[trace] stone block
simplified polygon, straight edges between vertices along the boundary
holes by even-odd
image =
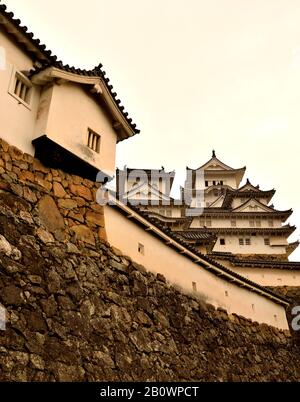
[[[52,197],[46,194],[38,203],[38,210],[40,219],[43,225],[52,233],[59,229],[64,229],[65,225],[64,220],[58,209],[56,204]]]
[[[64,189],[60,183],[58,182],[54,182],[53,187],[54,194],[56,197],[63,198],[66,196],[66,193]]]
[[[37,235],[40,240],[45,244],[54,243],[54,236],[53,238],[52,234],[41,228],[38,228],[36,232]]]
[[[94,245],[95,245],[95,238],[92,231],[86,226],[84,225],[77,225],[79,226],[75,226],[71,227],[71,230],[73,230],[75,234],[75,240],[78,241],[82,241],[89,244]]]
[[[18,161],[23,159],[23,152],[16,147],[14,146],[10,146],[8,151],[10,155],[12,160],[16,160]]]
[[[70,210],[78,207],[77,202],[71,199],[60,199],[59,198],[58,203],[59,208],[67,209]]]
[[[82,185],[80,185],[70,184],[69,187],[70,191],[75,195],[83,198],[88,201],[92,201],[93,200],[91,191],[90,190],[90,189]]]
[[[41,162],[36,159],[34,159],[32,165],[32,167],[33,171],[42,172],[40,173],[48,174],[50,171],[50,169],[44,166]]]
[[[102,213],[88,211],[86,215],[86,221],[93,224],[103,227],[104,227],[105,223],[104,222],[104,217],[103,213],[101,214]]]

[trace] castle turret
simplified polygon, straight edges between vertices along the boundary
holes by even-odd
[[[102,172],[101,177],[110,177],[114,175],[116,143],[137,134],[139,130],[129,117],[112,87],[101,64],[90,70],[81,69],[65,65],[31,34],[12,13],[7,12],[5,5],[0,4],[0,58],[0,106],[1,120],[0,137],[24,151],[37,157],[46,165],[95,180],[98,172]]]

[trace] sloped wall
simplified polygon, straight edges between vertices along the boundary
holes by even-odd
[[[26,215],[34,206],[39,216],[40,221],[47,233],[40,229],[39,238],[45,237],[49,244],[55,240],[66,241],[72,238],[77,241],[94,245],[100,238],[105,239],[103,208],[96,201],[96,193],[100,184],[76,176],[67,174],[60,170],[50,169],[44,166],[30,155],[22,152],[14,146],[9,146],[5,141],[0,139],[0,189],[3,193],[10,192],[20,198],[20,215],[26,222]]]
[[[7,311],[6,331],[0,331],[0,381],[107,381],[148,380],[249,381],[300,380],[299,350],[288,333],[235,316],[231,316],[181,292],[166,282],[164,277],[147,272],[104,242],[100,209],[88,199],[95,189],[91,183],[56,171],[47,170],[29,157],[3,143],[0,159],[0,303]]]
[[[300,380],[299,350],[287,334],[272,327],[257,324],[236,316],[230,316],[180,292],[167,284],[162,276],[157,277],[125,258],[102,242],[95,246],[81,248],[72,243],[63,244],[57,241],[50,245],[44,244],[37,235],[38,225],[28,225],[13,210],[18,198],[0,198],[0,230],[9,243],[2,236],[0,242],[0,302],[7,308],[8,321],[6,331],[0,331],[0,381],[28,381],[93,381],[189,380],[206,381],[249,381]],[[29,215],[36,221],[33,210]]]

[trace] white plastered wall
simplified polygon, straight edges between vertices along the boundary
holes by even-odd
[[[226,264],[231,270],[259,284],[263,286],[267,286],[274,287],[279,286],[300,287],[300,271],[287,269],[287,270],[271,268],[267,268],[243,267],[239,267],[233,266],[229,263],[223,262],[224,266]]]
[[[9,93],[10,88],[14,79],[15,71],[28,71],[32,69],[33,63],[30,57],[2,31],[0,31],[0,46],[4,49],[1,53],[5,58],[3,65],[5,69],[0,69],[0,116],[1,120],[0,137],[23,151],[33,155],[34,149],[31,143],[33,138],[33,134],[36,118],[40,95],[40,87],[33,86],[31,90],[30,107],[25,106]]]
[[[35,135],[36,137],[45,134],[51,139],[68,150],[99,169],[109,173],[114,174],[115,164],[115,156],[117,136],[112,126],[112,123],[107,115],[94,98],[78,84],[70,83],[66,83],[48,88],[43,92],[41,106],[39,113],[37,128]],[[101,136],[100,153],[95,152],[87,147],[88,129],[92,130]]]
[[[224,235],[220,235],[214,247],[213,251],[218,252],[231,252],[234,254],[274,254],[278,255],[286,253],[286,247],[287,241],[283,237],[280,242],[281,246],[271,247],[273,239],[274,238],[266,236],[258,236],[242,235],[234,236]],[[250,245],[245,245],[245,239],[248,238],[252,241]],[[264,242],[266,237],[270,239],[270,245],[266,245]],[[244,239],[244,245],[239,245],[239,241],[240,237]],[[225,239],[225,245],[220,245],[220,239]]]
[[[235,313],[250,319],[255,320],[261,323],[266,323],[284,329],[288,329],[285,311],[283,307],[267,298],[233,284],[218,277],[166,245],[163,241],[155,237],[112,207],[105,206],[105,223],[107,238],[110,244],[119,249],[126,255],[132,258],[132,260],[145,266],[147,270],[156,273],[161,273],[172,283],[180,286],[184,292],[190,293],[193,289],[193,282],[197,288],[197,294],[213,305],[224,308],[230,313]],[[138,250],[139,243],[144,246],[144,254],[141,254]]]

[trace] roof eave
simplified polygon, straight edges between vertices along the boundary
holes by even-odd
[[[297,249],[299,245],[299,241],[296,241],[292,243],[289,243],[286,249],[286,253],[288,257]]]

